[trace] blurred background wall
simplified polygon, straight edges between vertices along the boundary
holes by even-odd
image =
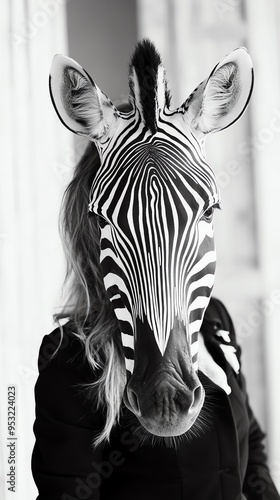
[[[279,396],[280,370],[280,258],[279,196],[280,176],[280,38],[279,34],[280,6],[276,0],[117,0],[3,0],[0,19],[2,104],[1,134],[0,239],[1,358],[0,363],[1,389],[1,473],[0,498],[29,500],[37,495],[30,471],[30,458],[34,441],[32,430],[34,415],[33,390],[37,375],[37,355],[42,336],[52,330],[52,314],[59,301],[64,272],[64,262],[57,230],[57,222],[60,200],[73,168],[86,143],[76,140],[59,122],[52,108],[48,94],[48,73],[53,55],[58,52],[71,56],[84,66],[104,92],[117,103],[127,95],[127,65],[136,40],[147,35],[155,42],[163,56],[173,96],[173,107],[180,105],[197,85],[227,53],[243,44],[249,49],[255,68],[255,87],[251,103],[245,115],[232,127],[208,139],[207,157],[218,177],[222,198],[222,212],[217,212],[215,222],[218,263],[214,294],[224,302],[232,315],[243,354],[243,369],[246,376],[251,404],[259,421],[266,432],[270,466],[276,483],[280,489],[280,400]],[[7,430],[7,386],[17,385],[17,494],[7,492],[6,478]]]

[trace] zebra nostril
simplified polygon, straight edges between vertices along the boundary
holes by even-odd
[[[138,399],[137,394],[132,390],[129,391],[129,397],[128,395],[129,402],[131,406],[132,410],[135,414],[139,416],[141,415],[139,402]]]
[[[201,404],[201,402],[203,398],[203,392],[202,387],[200,384],[199,386],[195,388],[193,395],[193,399],[191,407],[192,410],[196,410]]]

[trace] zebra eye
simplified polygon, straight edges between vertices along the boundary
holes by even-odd
[[[218,203],[215,204],[207,209],[203,214],[202,216],[202,220],[204,220],[208,222],[210,222],[212,221],[215,208],[220,208],[220,204]]]
[[[99,226],[101,229],[105,227],[107,223],[106,219],[103,216],[99,215],[98,216],[98,220]]]

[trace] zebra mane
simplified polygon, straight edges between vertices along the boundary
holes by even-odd
[[[139,111],[143,120],[152,133],[155,133],[157,129],[157,116],[158,110],[165,107],[169,108],[171,100],[170,92],[167,86],[166,76],[160,55],[151,40],[145,39],[138,43],[131,60],[129,71],[129,84],[131,97]]]

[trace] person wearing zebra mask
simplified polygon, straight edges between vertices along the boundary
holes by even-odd
[[[214,279],[216,257],[213,236],[213,213],[220,203],[220,196],[214,173],[205,160],[204,143],[207,134],[227,128],[242,115],[249,101],[253,84],[252,63],[245,48],[237,49],[224,58],[179,108],[173,110],[164,69],[158,52],[149,40],[143,40],[136,47],[129,69],[130,98],[126,105],[116,108],[81,66],[68,57],[56,56],[51,69],[50,88],[53,104],[63,124],[72,131],[89,139],[89,144],[65,193],[61,221],[63,239],[68,262],[69,300],[57,319],[68,318],[68,323],[44,337],[39,355],[39,375],[36,387],[36,420],[34,426],[36,440],[32,460],[33,475],[39,491],[38,500],[104,499],[109,500],[275,500],[280,498],[269,473],[263,442],[264,436],[251,410],[241,369],[241,355],[230,316],[222,303],[211,296]]]

